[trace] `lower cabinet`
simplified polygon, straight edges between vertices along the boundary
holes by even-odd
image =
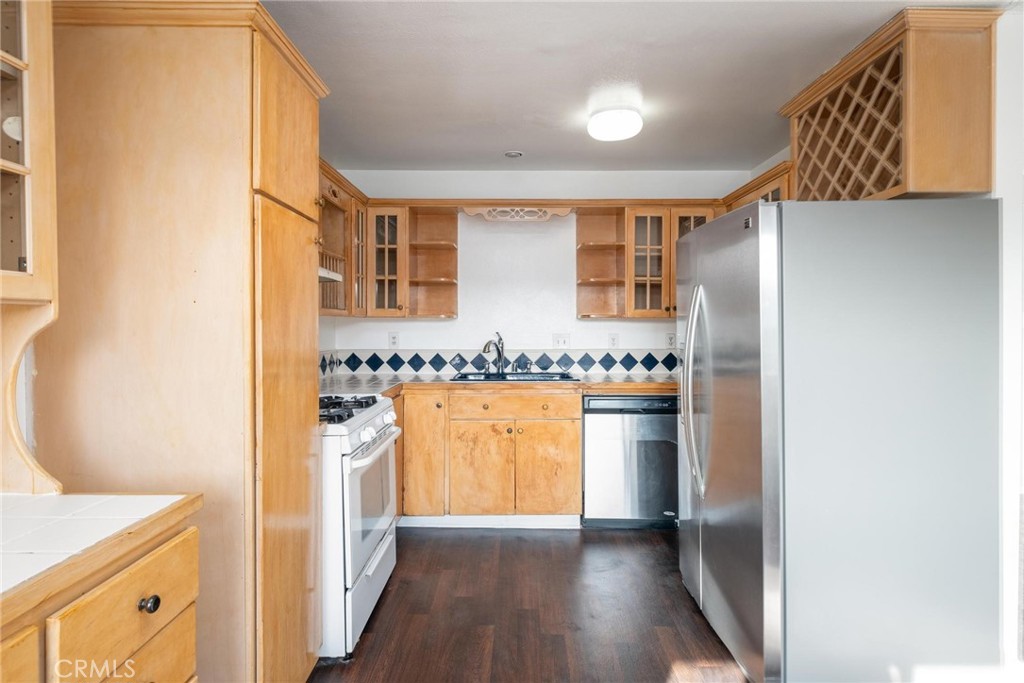
[[[404,395],[404,415],[403,470],[404,488],[403,507],[405,515],[420,515],[437,516],[445,514],[445,463],[447,443],[447,392],[409,392]]]
[[[187,681],[196,671],[195,601],[198,595],[198,531],[193,526],[72,602],[46,619],[46,644],[48,681],[84,681],[116,677],[158,681]]]
[[[575,391],[529,391],[520,385],[514,391],[498,392],[491,387],[479,391],[463,388],[451,391],[408,391],[404,393],[404,515],[446,515],[581,514],[582,507],[581,452],[581,394]]]
[[[523,420],[516,422],[515,486],[516,490],[515,506],[517,514],[582,514],[581,432],[579,420]]]
[[[0,681],[15,683],[26,681],[43,681],[40,670],[40,633],[38,627],[32,626],[21,630],[0,643]]]
[[[514,514],[516,506],[516,439],[513,421],[474,421],[452,420],[450,424],[449,463],[449,512],[453,515],[495,515]]]

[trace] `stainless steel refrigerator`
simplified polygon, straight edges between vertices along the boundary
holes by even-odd
[[[857,202],[793,202],[751,204],[681,237],[676,246],[680,353],[680,568],[684,583],[726,646],[751,680],[820,682],[909,680],[926,668],[997,665],[999,661],[998,368],[998,201],[982,199]]]

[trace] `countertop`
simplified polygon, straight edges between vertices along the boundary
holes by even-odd
[[[0,493],[0,594],[5,594],[11,589],[24,583],[149,517],[156,515],[184,500],[186,495],[53,494],[49,495]]]
[[[453,382],[449,377],[406,375],[335,375],[321,380],[320,389],[321,394],[374,394],[395,393],[407,384],[418,385],[431,384],[451,388],[479,388],[489,386],[498,386],[505,388],[512,386],[529,387],[535,389],[544,387],[559,388],[578,388],[584,393],[676,393],[678,387],[676,375],[666,373],[641,375],[615,374],[599,374],[577,375],[579,382]]]

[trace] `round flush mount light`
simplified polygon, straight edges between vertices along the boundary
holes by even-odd
[[[596,112],[591,115],[587,128],[589,135],[593,138],[600,141],[618,141],[631,138],[638,134],[643,126],[643,120],[640,114],[636,109],[628,108],[613,108]]]
[[[523,153],[520,151],[511,150],[504,152],[504,156],[508,158],[514,159],[522,157]]]

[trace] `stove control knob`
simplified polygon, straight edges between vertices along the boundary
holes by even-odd
[[[397,415],[394,411],[388,411],[382,414],[383,421],[386,425],[390,425],[395,423]]]
[[[371,427],[365,427],[360,433],[360,437],[362,441],[367,442],[372,440],[376,435],[375,430]]]

